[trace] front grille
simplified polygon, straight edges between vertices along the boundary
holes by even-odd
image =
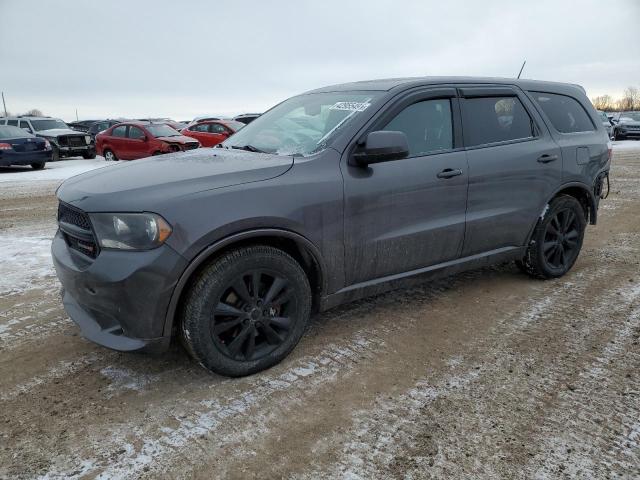
[[[69,147],[82,147],[86,146],[86,142],[84,136],[68,136],[62,138],[66,138],[66,142]]]
[[[60,201],[58,209],[58,222],[60,229],[69,248],[73,249],[91,258],[96,258],[99,252],[99,248],[94,235],[88,215],[84,212],[68,205]]]
[[[198,148],[198,143],[194,142],[189,142],[184,144],[184,148],[185,150],[189,150]]]

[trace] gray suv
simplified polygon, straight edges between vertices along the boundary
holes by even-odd
[[[283,359],[301,339],[311,314],[358,298],[488,264],[513,260],[524,272],[541,279],[563,276],[573,265],[581,249],[586,224],[596,222],[603,181],[608,175],[611,152],[602,122],[580,86],[522,80],[451,77],[366,81],[322,88],[289,99],[276,106],[215,148],[171,154],[99,169],[69,179],[57,190],[59,228],[52,245],[54,264],[64,290],[64,307],[88,339],[116,350],[163,351],[177,335],[194,358],[207,369],[230,376],[247,375],[271,366]]]

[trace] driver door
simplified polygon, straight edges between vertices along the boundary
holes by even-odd
[[[408,158],[360,167],[343,163],[345,190],[345,262],[348,285],[419,269],[458,258],[461,252],[464,236],[468,181],[468,167],[462,143],[458,104],[455,88],[439,88],[412,94],[397,102],[383,113],[368,131],[385,130],[405,132],[408,140],[410,153]]]

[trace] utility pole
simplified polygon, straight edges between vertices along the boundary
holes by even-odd
[[[8,115],[7,111],[6,106],[4,95],[4,92],[1,92],[2,96],[2,97],[4,112],[5,117],[9,116]]]
[[[519,79],[526,63],[526,60],[525,60],[522,65],[518,75],[517,78]]]
[[[76,121],[79,121],[78,116],[78,111],[76,107],[75,111],[76,115]]]

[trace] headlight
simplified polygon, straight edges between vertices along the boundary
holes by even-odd
[[[155,248],[163,244],[172,232],[171,226],[159,215],[152,213],[118,213],[114,214],[102,213],[89,214],[95,231],[100,247],[129,250],[147,250]]]
[[[87,145],[90,144],[91,140],[91,136],[87,135],[83,138],[85,138],[85,141]]]

